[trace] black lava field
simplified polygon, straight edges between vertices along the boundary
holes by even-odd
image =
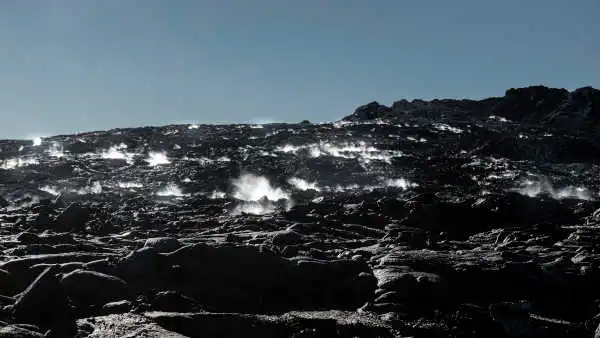
[[[389,107],[371,101],[340,121],[329,123],[278,123],[259,125],[175,125],[118,129],[24,140],[0,140],[0,337],[600,337],[600,222],[600,91],[587,86],[573,91],[539,86],[507,90],[504,96],[479,100],[401,100]]]

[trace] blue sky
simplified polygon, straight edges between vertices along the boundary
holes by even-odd
[[[359,105],[375,100],[385,104],[404,98],[447,98],[501,96],[507,88],[539,84],[572,89],[588,85],[600,87],[600,19],[600,1],[596,0],[431,0],[411,1],[389,0],[172,0],[54,0],[50,1],[6,0],[0,3],[0,138],[18,138],[121,127],[191,122],[210,123],[264,121],[333,121],[350,113]]]

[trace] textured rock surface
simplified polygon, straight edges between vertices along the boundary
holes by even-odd
[[[124,281],[117,277],[93,271],[89,271],[78,269],[64,275],[60,281],[61,285],[74,305],[81,307],[85,307],[101,305],[114,301],[121,300],[129,297],[129,290],[128,286]]]
[[[508,90],[503,97],[480,100],[401,100],[388,107],[371,101],[340,122],[326,124],[184,125],[123,129],[48,137],[35,147],[30,140],[0,142],[0,336],[180,337],[185,336],[342,337],[594,337],[600,322],[600,180],[600,133],[599,90],[587,87],[572,91],[535,86]]]
[[[96,337],[100,338],[111,337],[139,337],[162,338],[184,338],[185,336],[165,329],[141,315],[126,313],[128,314],[114,314],[106,316],[93,317],[79,320],[77,322],[78,332],[77,337]]]

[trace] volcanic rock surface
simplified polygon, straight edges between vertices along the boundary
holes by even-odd
[[[38,140],[0,140],[0,337],[97,337],[120,336],[180,337],[593,337],[600,319],[600,201],[600,91],[589,87],[572,91],[539,86],[508,90],[504,97],[475,100],[397,101],[390,108],[372,101],[339,122],[319,124],[211,125],[179,125],[122,129],[48,137]]]

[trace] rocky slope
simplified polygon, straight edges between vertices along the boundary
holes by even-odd
[[[504,97],[481,100],[396,101],[390,108],[372,101],[337,123],[324,124],[212,125],[178,125],[110,130],[37,139],[0,141],[0,337],[130,336],[179,337],[593,337],[599,321],[600,169],[600,91],[587,87],[571,92],[539,86],[508,90]]]

